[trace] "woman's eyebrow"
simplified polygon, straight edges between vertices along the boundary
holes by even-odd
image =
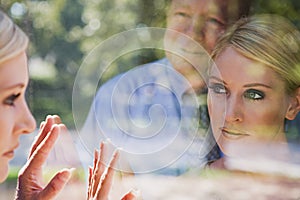
[[[260,83],[248,83],[250,84],[245,84],[243,87],[247,88],[252,87],[264,87],[270,89],[272,89],[272,86],[266,84]],[[219,82],[222,82],[225,86],[226,84],[227,83],[223,80],[215,76],[209,76],[208,80],[215,80]]]
[[[214,79],[213,80],[219,81],[217,82],[221,82],[225,84],[226,84],[223,80],[215,76],[210,76],[209,75],[208,80]]]
[[[21,83],[17,83],[19,84],[15,84],[7,87],[0,87],[0,90],[10,90],[16,88],[24,88],[25,86],[25,84]]]
[[[268,85],[261,83],[250,83],[243,86],[248,88],[249,87],[263,87],[271,89],[272,87]]]

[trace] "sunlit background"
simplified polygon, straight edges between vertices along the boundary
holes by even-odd
[[[1,0],[1,8],[7,12],[23,29],[30,36],[31,42],[28,54],[30,58],[30,71],[31,81],[28,93],[28,100],[32,111],[38,122],[45,118],[46,113],[58,113],[69,128],[74,128],[74,122],[72,117],[71,98],[73,84],[76,73],[85,56],[95,47],[104,40],[117,33],[139,27],[165,27],[165,0],[155,0],[151,1],[143,0],[123,0],[121,1],[113,0],[29,0],[25,1],[15,0]],[[300,27],[300,2],[296,0],[253,0],[252,13],[276,13],[287,17]],[[140,63],[145,63],[163,55],[157,55],[153,54],[146,56],[138,55],[129,61],[130,58],[125,58],[111,67],[101,81],[102,83],[114,75],[135,66]],[[124,67],[123,62],[132,62],[132,65],[128,64]]]
[[[64,122],[72,132],[75,127],[72,112],[72,92],[74,80],[77,72],[83,60],[88,53],[100,43],[113,35],[121,32],[139,27],[165,27],[165,16],[166,2],[163,0],[47,0],[0,0],[2,9],[8,13],[22,28],[29,36],[31,41],[28,51],[30,76],[31,79],[27,94],[29,105],[38,123],[42,121],[47,114],[59,114]],[[300,28],[300,0],[253,0],[252,13],[276,13],[284,16],[291,20],[296,26]],[[99,86],[111,77],[121,72],[128,70],[134,66],[154,60],[163,56],[162,52],[155,53],[139,53],[127,57],[121,58],[110,67],[100,81]],[[12,188],[14,187],[16,174],[18,167],[17,165],[15,170],[13,169],[11,175]],[[24,151],[23,157],[22,163],[26,158],[26,151]],[[84,175],[78,174],[79,179],[83,180]],[[33,136],[27,139],[29,144]],[[85,88],[89,89],[88,84]],[[4,190],[0,190],[2,194]]]

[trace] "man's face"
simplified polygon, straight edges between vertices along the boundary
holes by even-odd
[[[222,0],[172,0],[167,17],[167,28],[175,31],[166,31],[164,44],[167,50],[165,54],[175,69],[186,77],[192,85],[194,89],[201,87],[204,84],[201,77],[194,67],[201,71],[206,70],[201,67],[203,62],[207,61],[208,56],[214,47],[219,36],[224,32],[227,18],[226,13],[226,1]],[[199,57],[206,57],[202,59]],[[196,63],[198,65],[193,67]]]

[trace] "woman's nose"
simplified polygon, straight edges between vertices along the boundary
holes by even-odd
[[[25,134],[32,133],[36,128],[36,122],[31,112],[28,107],[27,103],[25,102],[24,102],[22,107],[20,108],[21,110],[20,114],[18,114],[18,121],[15,127],[15,132],[17,132],[19,134]]]
[[[226,105],[225,112],[225,121],[230,122],[242,122],[243,120],[243,114],[242,101],[240,100],[236,97],[230,97],[225,101],[227,101],[225,105]]]

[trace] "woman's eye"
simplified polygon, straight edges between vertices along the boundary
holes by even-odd
[[[244,97],[249,99],[256,100],[262,100],[265,96],[263,92],[257,90],[249,89],[251,90],[247,90],[244,94]]]
[[[212,84],[210,86],[209,84],[209,88],[215,93],[220,94],[226,94],[226,89],[224,85],[220,84]]]
[[[15,101],[20,95],[20,93],[16,94],[14,94],[10,96],[4,100],[4,104],[11,106],[13,106]]]

